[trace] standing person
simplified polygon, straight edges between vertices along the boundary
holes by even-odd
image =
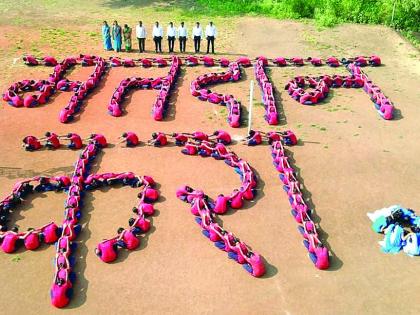
[[[120,26],[119,26],[117,21],[116,20],[113,22],[112,33],[112,38],[114,42],[114,50],[117,52],[121,52],[122,38],[122,31]]]
[[[132,35],[132,29],[126,24],[124,24],[123,35],[124,36],[125,50],[126,52],[130,52],[132,47],[131,37]]]
[[[195,53],[199,53],[200,51],[200,47],[202,35],[202,29],[199,22],[196,22],[196,26],[194,28],[193,26],[192,34],[194,41]]]
[[[138,40],[139,48],[139,52],[141,53],[145,51],[145,46],[146,30],[144,26],[142,25],[142,21],[139,21],[138,25],[136,27],[136,36]]]
[[[104,49],[108,51],[113,49],[112,48],[111,37],[110,28],[106,20],[105,22],[104,20],[102,28],[102,33]]]
[[[206,29],[207,47],[207,55],[209,52],[210,44],[212,49],[212,54],[214,54],[214,42],[217,35],[217,31],[215,26],[214,26],[212,21],[210,21],[209,25],[207,25]]]
[[[188,31],[186,27],[184,26],[184,22],[181,22],[181,24],[178,28],[178,36],[180,48],[180,52],[182,53],[186,53],[185,52],[186,43],[188,35]]]
[[[171,53],[173,52],[175,40],[176,34],[176,30],[173,24],[173,22],[170,22],[168,27],[167,28],[167,37],[168,41],[169,51]]]
[[[160,53],[162,52],[161,43],[163,35],[163,30],[161,26],[160,27],[159,22],[156,21],[154,26],[153,29],[153,39],[155,43],[155,50],[157,54],[158,50]]]

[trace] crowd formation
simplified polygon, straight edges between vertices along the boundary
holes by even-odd
[[[203,32],[200,22],[197,21],[190,34],[188,29],[183,21],[177,28],[173,22],[169,22],[165,32],[160,24],[157,20],[152,28],[152,36],[155,46],[155,53],[162,52],[162,39],[166,36],[168,47],[168,52],[172,54],[175,50],[175,42],[178,38],[179,44],[179,52],[186,53],[186,44],[190,35],[194,42],[194,49],[195,53],[199,53],[201,49],[201,40],[205,37],[207,41],[207,53],[215,53],[214,46],[217,35],[217,29],[211,20]],[[114,20],[112,27],[108,25],[107,21],[103,21],[102,34],[104,49],[118,52],[122,52],[122,43],[124,43],[126,53],[132,51],[132,28],[126,24],[122,27]],[[145,44],[148,32],[142,21],[139,21],[135,28],[135,34],[138,44],[139,53],[146,52]]]

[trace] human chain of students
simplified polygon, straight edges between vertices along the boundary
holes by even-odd
[[[132,210],[138,217],[129,219],[129,229],[119,228],[117,236],[105,240],[98,244],[95,252],[103,262],[112,262],[118,258],[118,248],[135,249],[140,245],[139,235],[148,231],[151,223],[146,217],[154,214],[153,202],[158,200],[159,194],[154,188],[154,180],[147,176],[137,176],[131,172],[118,173],[90,174],[89,165],[101,149],[109,146],[106,138],[100,134],[92,134],[84,140],[89,142],[77,162],[72,176],[37,177],[15,183],[11,194],[0,203],[0,239],[2,251],[12,254],[21,243],[27,250],[35,250],[43,242],[47,244],[57,242],[54,283],[51,290],[52,304],[58,307],[64,307],[69,303],[74,281],[74,251],[76,247],[75,238],[82,228],[78,223],[81,216],[82,198],[85,192],[107,185],[119,184],[142,188],[137,206]],[[186,155],[208,157],[222,160],[240,175],[241,186],[228,195],[219,194],[216,198],[211,198],[203,192],[185,185],[177,190],[176,196],[191,205],[191,212],[195,215],[204,235],[214,242],[216,247],[228,253],[228,257],[241,264],[252,276],[259,277],[265,274],[265,263],[261,256],[217,223],[214,216],[228,212],[229,207],[233,209],[241,209],[245,201],[255,199],[258,179],[250,165],[225,146],[233,143],[229,133],[223,130],[217,130],[211,136],[202,132],[166,134],[162,132],[153,133],[151,138],[143,143],[151,146],[160,147],[171,145],[182,147],[181,152]],[[304,189],[283,145],[293,146],[298,143],[296,135],[290,130],[282,132],[265,132],[251,130],[248,136],[239,142],[249,146],[261,145],[265,141],[270,145],[272,158],[292,208],[291,213],[299,224],[298,229],[304,238],[303,242],[314,265],[319,269],[328,269],[330,265],[330,255],[318,232],[319,227],[311,217],[313,210],[309,208],[304,195]],[[39,228],[30,229],[26,232],[19,232],[16,226],[9,230],[7,225],[9,216],[14,208],[23,201],[28,194],[35,191],[41,192],[65,190],[69,193],[65,204],[65,219],[60,227],[53,222]],[[369,215],[375,231],[385,233],[384,241],[380,242],[383,251],[396,253],[402,248],[408,255],[419,255],[419,238],[418,234],[419,218],[412,210],[396,206],[380,210]],[[70,133],[65,137],[48,131],[42,139],[31,136],[25,137],[24,144],[27,150],[39,150],[44,146],[51,149],[61,149],[60,138],[66,138],[70,141],[67,146],[71,149],[83,149],[83,140],[78,134]],[[118,141],[129,147],[136,147],[142,144],[135,132],[124,132]],[[403,224],[410,227],[413,232],[404,236]]]
[[[117,236],[99,243],[95,252],[103,262],[110,262],[115,260],[118,254],[117,249],[122,247],[132,251],[140,245],[139,235],[147,232],[150,228],[150,222],[146,217],[154,214],[153,204],[159,197],[159,192],[153,188],[155,182],[150,176],[138,176],[131,172],[95,174],[90,173],[90,164],[103,147],[107,146],[106,138],[101,135],[95,135],[90,141],[76,162],[74,171],[71,177],[64,176],[46,177],[42,176],[18,182],[14,186],[11,194],[0,202],[0,238],[2,250],[7,253],[13,253],[22,242],[27,250],[36,250],[42,242],[49,244],[56,243],[55,271],[54,280],[51,290],[51,303],[57,307],[64,307],[69,303],[72,295],[75,276],[73,269],[75,262],[75,253],[76,245],[75,240],[81,229],[79,222],[82,216],[83,198],[85,191],[90,191],[103,186],[120,184],[142,189],[138,195],[138,205],[132,210],[138,217],[129,219],[129,228],[119,228]],[[58,191],[65,190],[68,194],[65,204],[65,217],[61,227],[53,222],[36,229],[29,228],[27,232],[20,233],[15,225],[10,231],[7,226],[8,217],[16,206],[22,203],[27,195],[33,192]]]
[[[113,116],[117,117],[121,116],[123,112],[122,110],[121,103],[128,92],[129,89],[158,89],[159,91],[157,98],[152,108],[152,115],[154,120],[159,121],[163,119],[167,111],[170,93],[174,86],[179,75],[181,62],[179,57],[172,56],[170,69],[167,76],[155,79],[151,78],[145,78],[133,77],[122,80],[119,86],[113,94],[108,107],[108,112]]]
[[[100,151],[108,146],[108,142],[102,134],[92,134],[86,139],[87,143],[76,163],[72,176],[38,177],[18,182],[14,187],[12,193],[0,203],[1,247],[5,253],[13,253],[22,241],[26,249],[35,250],[42,242],[49,244],[56,242],[55,276],[51,292],[52,304],[58,307],[65,307],[70,302],[74,279],[73,267],[75,262],[74,251],[76,247],[75,239],[81,230],[80,220],[84,193],[106,185],[119,184],[142,188],[137,206],[132,210],[138,216],[129,220],[129,229],[119,228],[117,236],[103,241],[97,246],[96,253],[105,262],[114,261],[118,256],[117,248],[136,249],[140,243],[139,234],[148,232],[151,223],[146,217],[154,214],[153,202],[158,199],[159,193],[153,188],[154,182],[152,178],[147,176],[136,176],[133,172],[96,174],[90,172],[90,165]],[[229,207],[236,209],[242,208],[245,200],[252,200],[255,196],[258,179],[249,164],[226,147],[233,141],[227,131],[217,130],[211,136],[199,131],[191,133],[179,133],[167,134],[160,132],[153,133],[152,138],[144,142],[148,145],[158,147],[170,145],[169,137],[174,145],[182,147],[182,154],[206,157],[211,156],[216,159],[223,160],[240,175],[242,186],[227,196],[219,194],[217,198],[210,199],[204,192],[184,186],[177,191],[177,197],[190,203],[192,212],[203,229],[203,233],[213,241],[217,247],[227,252],[230,258],[243,265],[248,272],[257,277],[262,276],[265,271],[264,260],[255,252],[231,233],[223,229],[214,219],[214,215],[227,213]],[[42,192],[64,190],[69,194],[65,203],[65,218],[61,226],[52,223],[20,234],[16,226],[9,230],[7,225],[9,216],[14,208],[23,201],[28,194],[34,191]],[[256,131],[251,131],[250,135],[241,142],[247,145],[258,145],[265,139],[270,143],[274,139],[288,145],[296,145],[297,137],[290,131],[266,134]],[[44,146],[51,149],[61,148],[60,136],[53,132],[47,132],[44,138],[29,136],[24,139],[25,148],[29,150],[39,150]],[[140,140],[134,132],[126,132],[118,139],[128,147],[140,146]],[[83,139],[73,132],[66,136],[69,140],[68,149],[83,149]],[[27,142],[30,137],[33,142]],[[315,265],[320,268],[320,264]]]
[[[149,231],[150,223],[145,217],[154,214],[152,203],[159,198],[159,193],[153,188],[154,180],[147,176],[136,176],[133,172],[94,174],[90,172],[90,165],[100,151],[108,146],[106,138],[100,134],[92,134],[75,165],[73,176],[38,177],[18,182],[13,188],[12,193],[0,202],[1,222],[0,242],[2,250],[7,253],[13,253],[22,241],[26,249],[33,250],[39,247],[41,241],[50,244],[56,242],[55,273],[51,291],[51,303],[57,307],[64,307],[69,303],[72,295],[75,276],[73,269],[75,261],[76,238],[82,228],[79,222],[82,215],[83,197],[85,192],[107,185],[119,184],[143,188],[139,195],[138,206],[132,209],[138,216],[129,220],[129,229],[119,228],[117,236],[103,241],[97,246],[95,253],[105,262],[113,262],[117,257],[119,247],[131,250],[137,248],[140,243],[138,235]],[[182,153],[190,155],[212,156],[217,159],[225,159],[241,176],[243,185],[226,198],[221,194],[214,203],[203,193],[184,186],[192,202],[201,200],[207,209],[221,214],[226,212],[228,205],[236,209],[241,208],[244,200],[250,200],[254,198],[257,179],[249,165],[225,147],[231,143],[231,137],[226,131],[218,130],[210,136],[202,132],[186,133],[175,133],[171,135],[177,145],[183,147]],[[8,217],[16,206],[22,202],[28,194],[34,191],[42,192],[64,190],[69,194],[65,203],[65,217],[61,227],[53,222],[36,229],[30,229],[24,233],[19,233],[17,226],[8,231]],[[229,252],[229,256],[244,265],[245,269],[255,276],[262,276],[265,271],[264,263],[260,256],[249,249],[245,244],[211,220],[211,214],[207,211],[207,216],[202,213],[205,220],[202,225],[209,233],[218,233],[220,240],[213,236],[217,246]],[[154,133],[147,143],[154,146],[166,146],[168,142],[165,133]],[[60,145],[57,134],[48,131],[44,140],[47,147],[58,149]],[[137,135],[131,132],[125,132],[122,137],[127,146],[134,146],[139,143]],[[68,147],[72,149],[79,148],[80,144],[71,142]],[[208,223],[213,223],[211,230],[206,229]],[[179,189],[176,196],[181,197]]]
[[[266,109],[265,118],[269,124],[274,125],[278,123],[277,107],[273,93],[273,86],[265,72],[265,68],[271,66],[301,66],[305,64],[303,58],[295,57],[288,59],[281,57],[270,59],[260,56],[253,60],[247,57],[241,57],[232,62],[225,58],[215,59],[209,56],[198,57],[194,56],[162,58],[163,57],[136,59],[121,59],[117,57],[111,57],[108,61],[96,56],[81,55],[77,58],[69,57],[58,63],[56,59],[50,56],[39,58],[32,56],[27,56],[23,58],[27,65],[37,65],[54,66],[54,70],[47,80],[23,80],[12,84],[3,95],[3,100],[15,107],[32,107],[47,103],[51,95],[58,91],[73,91],[74,93],[69,102],[60,112],[59,118],[62,123],[70,122],[80,110],[83,102],[96,87],[110,65],[132,67],[138,66],[149,67],[153,66],[164,67],[171,63],[171,68],[167,76],[153,80],[145,79],[127,79],[122,81],[111,99],[108,108],[109,113],[114,116],[122,116],[121,102],[128,87],[143,88],[152,88],[160,90],[153,105],[152,115],[155,120],[162,120],[168,107],[168,102],[182,64],[193,66],[200,64],[210,67],[218,64],[222,67],[228,67],[228,71],[219,73],[213,72],[199,77],[191,83],[191,93],[196,96],[199,91],[200,99],[222,104],[226,104],[229,110],[228,121],[232,127],[240,126],[241,116],[241,104],[231,96],[226,98],[223,94],[215,93],[202,88],[198,91],[204,81],[199,78],[205,78],[215,82],[225,81],[232,67],[238,68],[235,73],[240,73],[240,68],[255,65],[255,74],[262,91],[262,99]],[[339,60],[334,57],[330,57],[324,62],[332,67],[344,65],[351,74],[347,76],[331,76],[325,75],[317,78],[311,77],[296,77],[287,84],[286,88],[292,97],[304,104],[314,104],[325,98],[328,93],[330,87],[340,86],[351,87],[363,87],[374,103],[377,110],[384,119],[393,119],[394,105],[360,68],[368,65],[379,66],[381,62],[379,56],[359,57]],[[67,71],[77,64],[84,66],[95,66],[94,71],[85,82],[68,80],[65,76]],[[323,65],[322,59],[317,58],[306,58],[314,67]],[[316,90],[309,92],[304,90],[306,80]],[[24,95],[37,90],[36,94]]]
[[[195,80],[191,82],[190,91],[192,95],[203,101],[207,101],[211,103],[225,105],[228,110],[227,120],[230,126],[234,128],[240,127],[241,117],[241,103],[235,99],[233,95],[225,94],[225,95],[213,92],[211,90],[204,88],[206,85],[215,84],[222,82],[235,82],[240,80],[241,76],[240,68],[237,62],[233,62],[228,64],[228,72],[205,74],[200,76]]]

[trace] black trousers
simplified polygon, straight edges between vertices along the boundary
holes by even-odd
[[[155,43],[155,51],[158,52],[162,52],[161,44],[162,38],[161,36],[155,36],[153,39]]]
[[[211,44],[211,48],[213,55],[214,53],[214,45],[215,37],[213,36],[207,36],[207,53],[209,53],[210,46]]]
[[[184,36],[180,36],[179,38],[180,52],[185,52],[186,42],[187,38]]]
[[[175,36],[168,36],[168,40],[169,52],[173,52],[174,48],[175,38]]]
[[[201,37],[199,36],[194,36],[194,45],[195,51],[196,53],[200,52]]]
[[[139,51],[141,53],[145,51],[145,38],[136,38],[138,39]]]

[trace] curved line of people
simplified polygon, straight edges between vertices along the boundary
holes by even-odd
[[[334,76],[325,75],[317,77],[302,76],[298,76],[288,82],[285,87],[291,97],[297,101],[304,105],[315,105],[327,97],[329,92],[330,88],[337,88],[341,87],[350,88],[363,88],[365,92],[369,95],[378,112],[383,119],[389,120],[393,118],[394,107],[392,103],[382,92],[379,87],[373,84],[366,74],[354,63],[349,63],[345,67],[350,71],[351,75],[346,76],[342,75],[332,75]],[[315,90],[307,91],[304,90],[308,86]]]
[[[251,167],[247,162],[240,158],[233,152],[228,150],[223,142],[210,141],[202,134],[196,134],[193,137],[193,141],[181,142],[177,145],[184,146],[182,153],[189,155],[199,155],[203,157],[207,157],[211,156],[218,160],[223,160],[228,165],[234,168],[235,172],[239,174],[241,179],[241,187],[235,190],[228,196],[221,194],[214,200],[212,200],[200,190],[195,190],[188,186],[184,186],[178,189],[176,194],[179,199],[190,204],[192,214],[196,216],[196,221],[202,229],[202,233],[212,241],[216,247],[228,253],[228,257],[243,265],[244,269],[252,275],[259,278],[265,274],[265,265],[261,256],[257,253],[253,251],[242,241],[231,232],[227,231],[218,224],[215,219],[215,214],[223,214],[227,212],[229,207],[234,209],[238,209],[242,208],[245,200],[252,200],[256,197],[257,178]]]
[[[372,222],[372,228],[375,232],[384,234],[384,239],[378,243],[380,244],[382,252],[395,254],[403,250],[403,252],[410,256],[420,256],[420,217],[411,209],[405,208],[398,205],[394,205],[389,207],[377,210],[371,213],[367,213],[367,215]]]
[[[373,102],[376,109],[382,118],[386,120],[392,120],[394,116],[394,112],[395,108],[393,104],[388,97],[386,97],[379,87],[375,85],[363,71],[360,67],[353,63],[347,64],[347,68],[352,74],[352,75],[360,77],[363,82],[363,88],[365,92],[369,95],[372,102]]]
[[[264,105],[265,109],[265,113],[264,117],[266,121],[267,121],[269,125],[278,125],[278,116],[276,104],[273,91],[273,86],[270,81],[265,71],[264,59],[258,59],[254,66],[254,71],[256,79],[260,87],[262,94],[262,101]]]
[[[170,92],[174,86],[180,71],[181,62],[179,57],[171,57],[172,62],[167,76],[155,78],[139,78],[137,77],[127,78],[121,81],[112,96],[108,106],[108,113],[115,117],[120,117],[123,113],[122,106],[122,102],[130,89],[136,88],[137,89],[158,89],[159,92],[155,101],[152,107],[152,115],[154,119],[158,121],[163,119],[167,110]]]
[[[56,85],[63,77],[68,69],[76,65],[76,59],[71,57],[65,59],[60,63],[55,65],[52,73],[47,80],[24,80],[13,83],[6,91],[3,95],[3,100],[7,102],[10,105],[16,107],[36,107],[34,106],[45,104],[56,91]],[[33,91],[37,91],[38,93],[24,96],[24,93]]]
[[[330,90],[330,88],[337,88],[341,87],[350,88],[361,88],[364,84],[363,79],[357,75],[332,75],[334,76],[327,75],[323,75],[318,77],[298,76],[288,82],[285,87],[291,97],[297,101],[304,105],[315,105],[327,97]],[[309,86],[314,89],[309,92],[304,89]]]
[[[318,269],[329,269],[329,256],[328,249],[323,245],[319,239],[316,225],[311,218],[311,211],[305,202],[301,189],[302,185],[298,181],[296,174],[285,153],[283,144],[290,146],[296,145],[298,142],[296,135],[290,130],[282,132],[271,131],[267,133],[251,130],[246,138],[242,142],[247,145],[253,146],[262,144],[265,139],[271,147],[271,154],[273,159],[273,163],[279,173],[279,178],[284,184],[283,188],[287,194],[290,203],[292,207],[291,213],[295,219],[299,224],[298,229],[304,238],[303,244],[308,250],[310,259]]]
[[[229,64],[228,71],[219,73],[207,73],[200,76],[191,82],[190,87],[190,91],[192,95],[203,101],[208,101],[211,103],[224,105],[227,107],[228,113],[227,120],[230,126],[235,128],[240,127],[241,117],[241,103],[235,99],[233,95],[217,93],[205,88],[206,85],[232,81],[235,82],[241,78],[241,72],[238,63],[234,62]]]
[[[108,67],[107,62],[101,57],[92,56],[86,55],[81,55],[80,58],[82,66],[91,66],[95,65],[94,71],[85,82],[79,82],[76,86],[71,80],[65,79],[57,83],[57,85],[60,85],[60,90],[66,90],[71,87],[74,91],[74,95],[70,99],[66,107],[62,108],[59,114],[59,118],[60,122],[65,123],[72,121],[74,119],[74,115],[80,111],[82,104],[84,100],[88,95],[99,83],[106,71]]]
[[[36,241],[42,240],[46,243],[56,243],[56,249],[54,282],[51,288],[51,303],[55,306],[61,308],[68,304],[72,295],[75,275],[72,271],[75,262],[73,254],[77,244],[73,242],[82,229],[78,223],[81,217],[82,199],[85,190],[92,190],[100,186],[117,184],[128,185],[132,187],[140,187],[144,185],[143,191],[138,194],[140,204],[132,210],[138,214],[137,218],[129,219],[129,229],[119,228],[115,250],[119,247],[130,249],[136,248],[140,242],[137,238],[138,234],[146,232],[150,227],[150,221],[146,219],[144,215],[153,215],[154,209],[150,203],[156,201],[159,196],[158,190],[153,189],[154,183],[153,179],[148,176],[140,177],[131,172],[119,173],[89,174],[90,167],[89,163],[93,161],[98,152],[107,145],[106,138],[99,134],[93,134],[89,137],[90,141],[81,154],[75,165],[75,169],[71,178],[63,176],[51,178],[34,178],[41,183],[34,188],[30,183],[33,179],[20,182],[16,184],[12,195],[7,197],[1,204],[1,210],[2,214],[11,212],[11,207],[19,204],[26,195],[33,190],[44,191],[64,189],[69,193],[65,203],[65,218],[60,228],[55,223],[51,223],[41,228],[35,230],[31,229],[23,235],[18,235],[16,228],[5,233],[0,233],[1,244],[4,251],[11,252],[15,249],[11,247],[22,238],[24,242],[29,244],[29,249],[34,249],[40,245]],[[118,254],[110,252],[114,247],[108,248],[106,240],[98,245],[96,252],[101,259],[109,262],[113,256],[115,260]],[[7,230],[6,224],[7,218],[0,217],[3,223],[2,230]]]
[[[117,235],[109,239],[105,239],[99,243],[95,249],[95,253],[103,262],[108,263],[115,261],[118,257],[118,249],[122,248],[130,250],[134,250],[140,246],[141,240],[139,236],[149,231],[151,224],[150,220],[145,217],[154,215],[154,209],[153,202],[157,201],[159,197],[159,192],[153,188],[155,184],[154,180],[149,176],[137,177],[134,173],[129,172],[121,174],[108,173],[102,174],[95,174],[89,175],[86,181],[90,187],[96,188],[108,184],[117,184],[130,185],[133,187],[138,187],[142,186],[143,190],[138,195],[138,205],[132,209],[137,218],[130,218],[128,222],[129,228],[125,229],[121,227],[117,229]]]
[[[87,139],[82,139],[81,136],[75,133],[69,133],[66,135],[59,135],[53,132],[46,132],[44,137],[40,138],[30,135],[26,136],[22,141],[23,142],[22,146],[25,150],[30,151],[36,151],[45,148],[53,150],[59,149],[63,146],[61,138],[68,142],[65,146],[70,149],[77,150],[81,149],[84,146],[83,141],[89,141],[87,142],[96,141],[102,147],[107,147],[107,141],[103,134],[91,134]]]
[[[67,190],[70,185],[70,178],[66,176],[57,176],[51,177],[37,176],[32,178],[20,181],[15,184],[11,193],[0,202],[0,245],[3,252],[8,253],[14,253],[22,244],[28,250],[36,250],[42,243],[49,244],[56,242],[61,232],[61,228],[57,226],[53,221],[39,228],[28,228],[26,232],[19,232],[19,228],[15,225],[12,229],[8,230],[9,217],[13,212],[15,208],[24,202],[26,197],[31,194],[37,192],[58,191]]]

